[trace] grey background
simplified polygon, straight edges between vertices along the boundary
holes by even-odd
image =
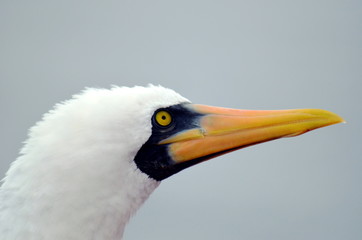
[[[193,167],[163,182],[128,225],[124,239],[246,239],[250,240],[293,239],[362,239],[362,188],[361,133],[362,111],[361,107],[362,47],[362,1],[324,1],[320,0],[286,1],[249,0],[245,1],[208,1],[204,0],[164,1],[51,1],[47,0],[19,1],[0,0],[0,147],[0,176],[3,176],[11,161],[15,159],[29,128],[57,102],[67,99],[87,86],[96,87],[108,87],[112,84],[130,86],[151,83],[163,85],[174,89],[194,102],[218,106],[253,109],[322,108],[337,112],[349,122],[321,129],[296,138],[284,139],[244,149]]]

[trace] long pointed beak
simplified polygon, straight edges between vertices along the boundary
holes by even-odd
[[[240,110],[190,104],[189,109],[201,114],[197,124],[200,127],[182,131],[162,141],[158,144],[167,144],[169,153],[171,157],[176,163],[180,163],[196,159],[207,159],[238,149],[252,145],[284,137],[290,137],[299,135],[308,131],[345,121],[336,114],[325,110],[314,109],[280,110],[265,111],[263,110]]]

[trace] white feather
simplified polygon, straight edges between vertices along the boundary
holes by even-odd
[[[156,109],[189,101],[173,91],[159,86],[151,85],[147,87],[114,87],[110,89],[89,89],[67,101],[57,105],[48,113],[44,115],[43,119],[30,129],[29,137],[21,151],[21,155],[13,163],[7,173],[0,190],[0,240],[26,240],[112,240],[121,238],[126,224],[130,217],[160,183],[139,171],[133,160],[135,154],[151,135],[151,116]]]

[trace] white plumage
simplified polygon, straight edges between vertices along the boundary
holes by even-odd
[[[121,238],[126,223],[132,215],[160,183],[138,170],[133,159],[138,150],[151,134],[151,124],[149,120],[156,109],[189,101],[172,90],[157,86],[144,87],[101,89],[87,89],[82,94],[76,95],[70,100],[57,105],[48,113],[44,115],[43,119],[30,129],[29,136],[18,158],[11,166],[0,189],[0,240],[41,240],[45,239],[50,240],[112,240]]]

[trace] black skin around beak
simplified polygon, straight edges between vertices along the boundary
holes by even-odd
[[[159,109],[155,112],[152,118],[152,133],[149,139],[141,148],[136,155],[134,160],[138,168],[145,173],[151,178],[160,181],[184,169],[201,162],[232,151],[252,145],[280,138],[296,136],[318,128],[342,122],[344,121],[341,117],[328,111],[317,109],[275,110],[266,111],[256,110],[241,110],[213,107],[201,105],[187,104],[181,104]]]

